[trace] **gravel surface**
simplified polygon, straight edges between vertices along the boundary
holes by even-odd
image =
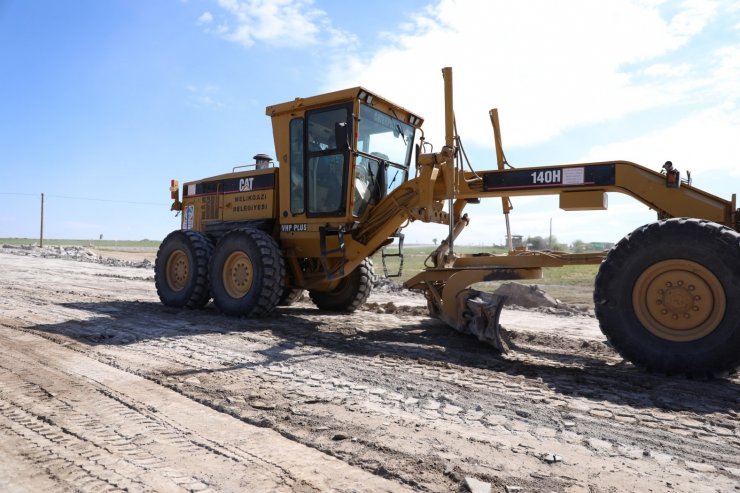
[[[72,262],[36,255],[11,255],[3,248],[0,257],[0,491],[209,491],[466,491],[521,492],[702,491],[723,492],[740,491],[740,378],[706,381],[649,375],[624,362],[606,343],[590,313],[505,309],[501,319],[512,349],[503,356],[423,315],[424,300],[418,295],[380,286],[365,309],[350,316],[322,313],[306,302],[279,309],[269,318],[255,320],[224,317],[211,305],[200,311],[168,309],[157,301],[150,268],[117,267],[95,262]]]

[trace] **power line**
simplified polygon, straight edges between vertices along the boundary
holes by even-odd
[[[132,201],[112,199],[105,199],[86,197],[81,197],[61,195],[46,194],[46,198],[58,198],[76,200],[93,201],[100,202],[115,203],[139,205],[149,205],[161,207],[165,207],[169,204],[161,203]],[[40,194],[15,192],[0,192],[0,195],[30,196],[36,197]]]
[[[47,197],[67,199],[78,200],[92,201],[114,203],[132,204],[139,205],[144,205],[167,206],[163,203],[128,201],[112,199],[104,199],[84,197],[79,197],[59,195],[47,195]]]

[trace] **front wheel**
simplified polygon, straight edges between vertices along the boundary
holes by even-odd
[[[731,229],[709,221],[676,218],[649,224],[638,229],[620,241],[605,258],[596,277],[594,296],[596,314],[603,333],[623,357],[647,369],[665,373],[704,376],[731,371],[740,366],[740,303],[732,303],[740,298],[740,235]]]
[[[309,291],[310,298],[319,309],[327,311],[346,312],[353,312],[363,305],[369,296],[372,288],[372,283],[374,276],[372,259],[366,257],[356,269],[347,276],[341,279],[335,288],[327,292]]]

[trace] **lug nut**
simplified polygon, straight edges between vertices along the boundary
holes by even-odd
[[[665,283],[665,286],[668,287],[672,287],[672,283],[669,281]]]
[[[695,286],[693,285],[689,285],[688,288],[689,291],[693,291],[695,290]]]
[[[678,286],[682,286],[684,284],[682,280],[679,280],[677,283]]]
[[[701,299],[701,297],[699,295],[695,295],[693,299],[696,301],[702,300]]]
[[[666,309],[662,309],[661,312],[662,315],[666,315],[668,312],[668,310]]]
[[[694,311],[699,311],[699,307],[697,306],[693,306],[692,309]]]
[[[677,318],[678,320],[678,316],[677,314],[673,314],[672,317],[672,319],[676,320]]]

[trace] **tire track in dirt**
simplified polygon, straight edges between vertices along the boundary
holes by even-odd
[[[253,321],[237,321],[186,311],[177,315],[197,336],[179,338],[177,344],[166,343],[167,338],[148,339],[135,335],[137,329],[119,321],[116,328],[139,343],[116,347],[116,351],[146,355],[144,368],[133,365],[136,372],[165,380],[174,379],[171,387],[218,409],[224,409],[250,422],[267,425],[316,448],[347,457],[371,470],[379,468],[378,452],[391,455],[397,466],[401,465],[398,478],[416,486],[425,486],[416,481],[418,452],[376,446],[382,440],[365,439],[362,445],[371,452],[346,454],[325,437],[331,430],[346,429],[346,422],[336,418],[348,407],[358,406],[374,411],[396,424],[439,422],[460,427],[460,436],[471,435],[463,429],[475,424],[484,428],[477,433],[507,433],[522,437],[557,438],[588,449],[594,456],[619,457],[668,463],[681,462],[676,457],[691,457],[688,466],[701,469],[700,463],[723,461],[733,470],[738,461],[728,460],[735,442],[716,449],[733,431],[732,416],[708,422],[695,413],[684,412],[678,422],[675,413],[666,413],[672,423],[658,411],[640,412],[638,408],[653,405],[638,391],[657,385],[687,387],[659,377],[648,377],[633,369],[609,366],[605,361],[586,371],[577,364],[560,361],[548,369],[550,359],[517,352],[507,357],[508,361],[489,361],[491,353],[477,355],[463,338],[446,348],[460,352],[459,359],[451,355],[448,360],[468,360],[469,366],[419,358],[419,353],[431,358],[428,349],[412,348],[410,358],[398,347],[381,355],[368,349],[364,341],[349,342],[344,334],[327,331],[307,335],[302,345],[286,344],[284,329],[264,330],[264,320],[256,332],[236,332]],[[223,399],[223,395],[265,384],[278,393],[272,396],[270,405],[250,409],[249,400]],[[259,363],[255,354],[271,355],[267,348],[291,348],[290,362]],[[178,371],[161,372],[151,369],[154,361],[178,366]],[[198,324],[219,321],[218,339]],[[398,388],[398,375],[402,372],[411,379],[411,388]],[[281,426],[285,412],[296,417],[297,427]],[[537,441],[519,451],[537,458]],[[721,383],[713,410],[723,410]],[[372,420],[364,429],[355,424],[359,436],[371,434]],[[541,374],[549,370],[548,377],[526,378],[534,369]],[[423,394],[414,389],[434,386],[432,394]],[[489,396],[506,396],[506,407]],[[431,468],[443,474],[448,468],[440,463]],[[297,400],[310,408],[311,412],[290,404]],[[129,363],[138,358],[129,354],[119,360]],[[704,398],[702,406],[711,411],[711,402]],[[326,428],[306,433],[305,427]],[[644,437],[644,427],[655,429]],[[612,386],[612,391],[595,390]],[[717,430],[725,436],[717,440]],[[295,322],[290,330],[297,331]]]
[[[607,345],[594,339],[532,331],[512,332],[513,351],[503,357],[425,317],[364,312],[354,316],[323,315],[306,304],[279,310],[272,318],[243,321],[220,316],[210,307],[203,311],[172,310],[146,300],[114,301],[114,296],[65,294],[41,307],[23,306],[33,320],[44,321],[29,327],[14,317],[0,321],[70,347],[105,364],[144,377],[215,410],[267,428],[371,472],[426,491],[457,489],[468,474],[491,482],[501,490],[508,484],[549,491],[610,491],[615,484],[618,490],[731,491],[740,480],[738,414],[740,399],[738,378],[709,382],[667,378],[646,374],[623,362]]]
[[[214,488],[220,491],[241,491],[245,489],[269,491],[323,491],[330,483],[343,487],[365,485],[369,488],[389,490],[391,486],[318,456],[314,457],[317,468],[321,462],[331,475],[327,477],[313,471],[313,465],[299,465],[293,460],[283,460],[282,452],[272,453],[267,445],[251,446],[243,439],[232,439],[225,430],[215,434],[208,426],[208,415],[216,423],[231,420],[184,399],[173,402],[145,391],[146,402],[135,396],[153,384],[93,362],[68,350],[38,343],[42,339],[29,335],[14,335],[6,329],[0,329],[0,344],[7,349],[25,349],[12,355],[7,352],[0,354],[0,430],[21,440],[29,449],[20,458],[30,470],[42,466],[46,476],[62,489],[104,491],[108,490],[207,491]],[[291,442],[285,442],[286,452],[299,456],[308,449],[295,450]],[[231,419],[235,434],[244,426]],[[266,440],[265,432],[258,431],[255,439]]]

